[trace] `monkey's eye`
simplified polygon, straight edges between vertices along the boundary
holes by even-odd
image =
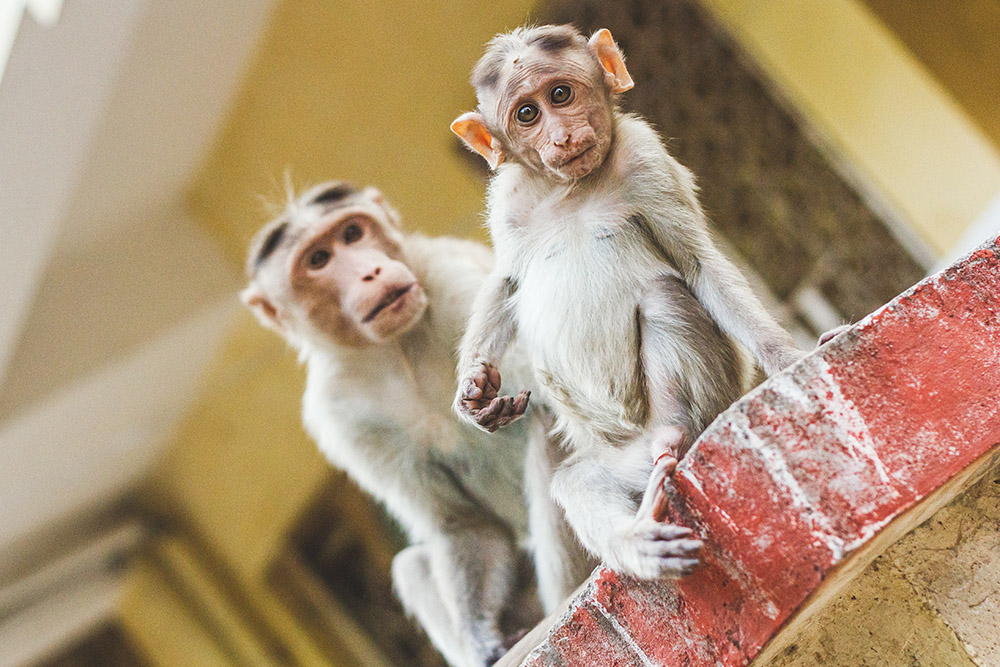
[[[568,103],[573,98],[573,91],[568,85],[562,84],[553,88],[550,93],[550,100],[555,105],[560,105]]]
[[[331,257],[331,253],[327,250],[320,249],[313,252],[309,257],[308,261],[310,269],[319,269],[325,266],[329,261]]]
[[[350,244],[360,239],[363,235],[363,229],[357,224],[352,224],[347,226],[344,232],[344,241],[346,244]]]
[[[517,109],[516,116],[518,122],[525,124],[529,124],[535,121],[539,114],[538,108],[532,104],[523,104]]]

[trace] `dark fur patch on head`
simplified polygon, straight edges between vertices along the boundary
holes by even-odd
[[[476,89],[484,89],[495,90],[501,78],[501,73],[499,70],[499,66],[479,73],[478,81],[474,81],[473,84]]]
[[[576,43],[575,35],[567,31],[558,31],[544,32],[535,36],[527,43],[536,46],[549,53],[553,53],[562,51],[571,47]]]
[[[269,233],[261,245],[259,250],[253,260],[251,268],[254,272],[277,248],[280,244],[288,227],[288,222],[286,221],[280,224]]]
[[[486,91],[495,91],[499,85],[502,75],[502,71],[504,60],[504,53],[488,52],[477,64],[472,73],[471,82],[474,88],[477,92]]]
[[[334,204],[359,191],[349,183],[338,183],[324,190],[311,199],[310,205],[327,205]]]

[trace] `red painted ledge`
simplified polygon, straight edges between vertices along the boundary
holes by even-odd
[[[558,617],[527,636],[500,665],[559,666],[633,665],[738,666],[778,653],[785,633],[822,607],[878,554],[929,516],[996,461],[1000,439],[1000,237],[944,271],[919,283],[780,375],[769,379],[718,417],[678,467],[668,520],[693,527],[706,542],[704,564],[680,582],[639,582],[599,568]]]

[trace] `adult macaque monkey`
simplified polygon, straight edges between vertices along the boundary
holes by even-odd
[[[382,502],[407,530],[413,543],[393,560],[393,580],[401,600],[452,666],[489,666],[507,650],[500,620],[518,612],[525,582],[518,579],[521,544],[531,526],[542,593],[549,608],[586,576],[586,561],[560,538],[561,513],[549,499],[544,431],[536,420],[507,431],[499,447],[479,430],[460,422],[450,409],[454,378],[454,355],[475,292],[493,264],[490,252],[477,242],[403,234],[396,213],[375,189],[358,190],[344,183],[326,183],[290,202],[284,214],[263,228],[251,243],[248,265],[249,285],[240,295],[261,321],[297,348],[308,369],[303,406],[304,425],[329,459]],[[539,500],[526,509],[523,474],[529,427],[544,436],[533,441],[528,490]],[[512,630],[538,620],[523,609]]]
[[[573,452],[554,473],[551,490],[583,544],[612,568],[642,578],[685,575],[694,565],[701,543],[685,528],[662,523],[663,488],[678,461],[703,428],[747,389],[754,369],[747,349],[771,375],[799,358],[790,336],[766,313],[740,273],[713,245],[691,174],[668,154],[657,134],[643,119],[617,109],[616,96],[634,86],[622,56],[607,29],[586,38],[569,25],[522,28],[494,38],[472,73],[479,109],[455,119],[451,129],[497,171],[489,187],[487,216],[498,262],[477,297],[460,351],[457,411],[469,421],[491,432],[523,412],[523,399],[499,396],[501,356],[519,332],[544,397],[557,412],[556,426]]]

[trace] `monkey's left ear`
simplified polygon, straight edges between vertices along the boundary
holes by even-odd
[[[285,329],[278,311],[254,283],[250,285],[240,292],[240,299],[253,313],[261,324],[275,331],[281,335],[285,335]]]
[[[608,76],[611,92],[615,94],[622,93],[634,87],[634,83],[625,65],[623,55],[615,43],[609,30],[602,28],[591,37],[588,43]]]
[[[505,158],[504,152],[486,127],[481,114],[474,112],[468,112],[453,121],[450,127],[452,131],[464,141],[467,145],[486,159],[492,169],[496,170]]]

